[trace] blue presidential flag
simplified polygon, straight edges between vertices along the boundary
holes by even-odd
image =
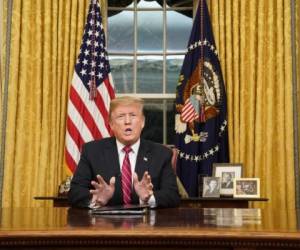
[[[227,119],[226,96],[224,84],[217,50],[214,39],[209,15],[206,2],[205,0],[200,0],[189,41],[187,50],[182,67],[176,92],[176,104],[175,127],[176,137],[175,142],[179,152],[177,164],[177,175],[191,198],[200,195],[202,176],[212,176],[212,163],[229,162],[229,157],[228,140]]]

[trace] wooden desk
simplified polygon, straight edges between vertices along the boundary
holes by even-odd
[[[265,202],[269,200],[266,198],[231,198],[227,197],[215,198],[210,198],[206,197],[204,198],[191,198],[181,199],[181,206],[186,207],[210,208],[249,208],[249,202],[257,201],[261,202]]]
[[[269,200],[266,198],[186,198],[181,200],[181,207],[188,207],[209,208],[248,208],[249,206],[249,202],[256,201],[265,202]],[[53,206],[56,207],[67,207],[69,206],[68,202],[67,197],[55,196],[47,196],[41,197],[43,196],[39,197],[34,197],[34,199],[39,200],[52,200],[53,202]]]
[[[290,211],[282,218],[274,215],[272,211],[256,209],[206,208],[179,208],[151,210],[148,214],[139,216],[95,216],[90,214],[88,210],[83,210],[63,208],[49,208],[7,209],[3,208],[1,212],[0,225],[0,249],[34,249],[38,247],[39,250],[60,249],[142,249],[170,249],[174,250],[183,249],[246,250],[262,249],[266,250],[283,249],[300,249],[300,232],[297,228],[295,217],[295,211]]]
[[[67,207],[71,206],[69,205],[67,197],[63,196],[37,196],[33,198],[36,200],[45,200],[43,201],[48,200],[53,201],[53,206],[56,207]]]

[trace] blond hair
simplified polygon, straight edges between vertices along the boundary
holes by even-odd
[[[111,120],[111,115],[114,110],[119,106],[125,106],[134,105],[136,104],[140,106],[142,112],[143,114],[144,100],[142,99],[137,97],[127,96],[121,96],[123,97],[118,97],[112,100],[111,100],[110,104],[109,113],[109,117]]]

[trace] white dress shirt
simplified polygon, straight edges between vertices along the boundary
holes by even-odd
[[[132,150],[129,154],[129,158],[132,176],[132,184],[133,182],[133,174],[135,173],[135,169],[137,158],[138,152],[140,145],[140,138],[138,141],[130,146]],[[116,139],[117,148],[119,159],[120,170],[122,173],[122,167],[125,155],[125,153],[122,149],[126,146],[120,142]],[[151,207],[156,207],[156,201],[154,195],[151,195],[151,196],[146,204],[147,204]],[[144,202],[140,200],[140,204],[145,204]]]

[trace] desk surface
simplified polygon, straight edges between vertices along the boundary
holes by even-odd
[[[28,209],[2,209],[0,225],[0,249],[9,246],[37,246],[41,249],[50,249],[54,246],[69,247],[73,249],[80,246],[90,247],[95,246],[106,248],[108,247],[136,249],[146,246],[159,248],[170,247],[174,249],[179,249],[183,247],[213,249],[232,249],[236,247],[240,249],[250,247],[254,249],[264,247],[263,249],[300,249],[300,231],[297,227],[295,213],[284,211],[283,219],[273,216],[271,211],[260,209],[205,208],[178,208],[150,210],[147,215],[115,216],[91,215],[88,210],[61,208],[32,208]]]

